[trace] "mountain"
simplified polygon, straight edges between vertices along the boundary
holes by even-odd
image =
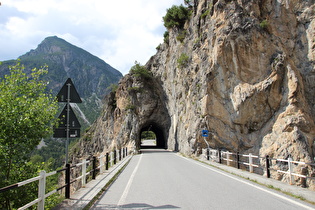
[[[185,14],[182,9],[171,9],[172,13],[163,19],[169,23],[164,43],[159,46],[157,53],[144,65],[148,72],[143,74],[144,70],[127,73],[120,82],[117,91],[108,95],[102,114],[73,151],[73,158],[86,157],[90,154],[103,153],[128,145],[133,149],[140,149],[141,133],[149,130],[155,133],[158,146],[178,151],[187,155],[199,156],[207,146],[205,139],[211,148],[246,154],[251,153],[263,157],[286,159],[290,156],[294,161],[314,162],[315,150],[315,43],[314,35],[315,27],[314,1],[263,1],[199,0],[189,7],[188,15],[184,21],[175,13]],[[289,178],[274,171],[271,177],[285,181]],[[201,134],[202,129],[209,130],[209,136],[204,139]],[[288,166],[277,164],[273,168],[282,170]],[[314,190],[315,184],[310,179],[306,184]],[[307,167],[307,176],[313,176],[312,168]],[[300,174],[300,167],[295,167],[296,172]],[[146,76],[149,72],[151,77]]]
[[[34,68],[39,68],[45,65],[48,65],[48,74],[44,77],[49,83],[48,88],[52,90],[56,95],[68,78],[71,78],[83,102],[83,104],[73,105],[81,119],[80,122],[86,127],[98,117],[103,103],[102,100],[109,91],[110,84],[117,84],[122,76],[121,73],[99,58],[80,48],[75,46],[56,36],[52,36],[44,39],[35,50],[32,50],[19,57],[21,64],[23,64],[28,71]],[[8,61],[4,61],[0,67],[0,76],[8,72],[8,65],[13,65],[17,61],[12,60]]]

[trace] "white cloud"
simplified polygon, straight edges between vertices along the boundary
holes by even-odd
[[[57,0],[1,0],[2,4],[0,7],[0,13],[7,15],[0,22],[0,60],[14,59],[32,49],[35,49],[40,42],[48,36],[56,35],[75,45],[82,48],[99,57],[120,71],[124,74],[128,72],[135,60],[143,64],[156,52],[155,48],[163,41],[163,34],[165,30],[163,26],[162,18],[166,13],[166,9],[172,6],[181,4],[184,0],[121,0],[117,1],[109,0],[65,0],[61,1]]]

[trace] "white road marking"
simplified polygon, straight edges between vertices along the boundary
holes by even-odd
[[[135,175],[138,169],[142,158],[142,154],[141,154],[137,164],[132,173],[127,184],[121,197],[120,200],[119,200],[117,205],[119,206],[123,205],[129,192],[131,185],[133,181]]]
[[[315,209],[313,208],[308,206],[293,200],[281,195],[268,190],[250,183],[246,181],[240,179],[227,174],[218,170],[214,169],[209,166],[207,166],[198,162],[182,156],[178,155],[180,157],[185,159],[189,161],[205,168],[213,171],[220,174],[230,178],[248,185],[265,192],[270,194],[287,201],[299,206],[300,206],[306,209],[313,210]]]

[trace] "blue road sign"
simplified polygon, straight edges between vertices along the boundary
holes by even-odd
[[[202,130],[202,136],[204,137],[208,137],[209,133],[209,131],[207,130]]]

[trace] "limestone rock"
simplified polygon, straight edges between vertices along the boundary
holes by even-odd
[[[128,144],[139,148],[141,131],[152,128],[159,137],[158,141],[163,147],[189,154],[196,154],[206,146],[201,135],[201,130],[206,128],[211,132],[208,141],[211,147],[237,152],[257,154],[262,157],[266,155],[276,158],[286,158],[290,156],[293,160],[310,162],[314,161],[315,149],[315,126],[314,122],[315,114],[315,10],[314,1],[292,0],[288,1],[220,0],[199,0],[195,6],[195,11],[183,29],[186,35],[182,42],[176,38],[181,31],[175,28],[169,30],[169,43],[161,44],[159,50],[145,65],[152,74],[152,79],[146,81],[138,78],[131,74],[126,75],[121,81],[115,95],[109,95],[103,114],[86,135],[91,137],[89,145],[81,143],[88,150],[102,152],[110,148]],[[187,59],[185,65],[179,65],[178,62],[183,54]]]

